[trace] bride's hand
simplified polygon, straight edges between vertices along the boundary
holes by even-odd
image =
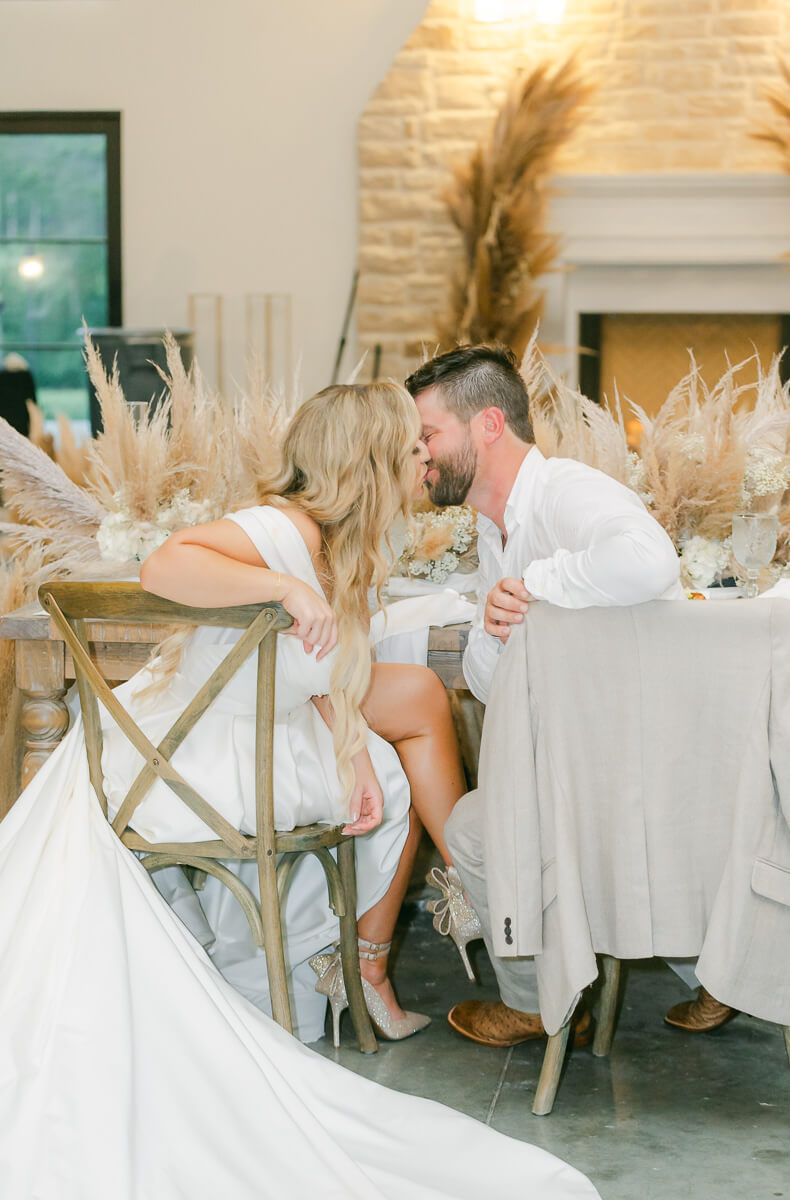
[[[347,835],[361,835],[369,832],[381,824],[383,813],[383,795],[367,750],[363,750],[352,759],[355,773],[355,784],[350,803],[350,822],[341,831]]]
[[[294,625],[283,632],[298,638],[303,641],[305,653],[311,653],[316,645],[319,649],[316,659],[321,660],[333,649],[337,642],[338,634],[336,614],[324,598],[320,596],[307,584],[297,578],[286,577],[284,581],[284,591],[282,603],[287,612],[293,617]]]

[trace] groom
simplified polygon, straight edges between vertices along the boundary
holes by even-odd
[[[682,598],[677,555],[668,536],[634,492],[595,469],[574,460],[544,457],[534,443],[527,391],[513,353],[503,346],[460,346],[425,363],[405,381],[416,402],[430,459],[426,484],[436,506],[471,504],[478,512],[479,600],[462,666],[471,691],[484,703],[497,662],[514,624],[527,620],[530,602],[541,601],[568,608],[636,604],[660,598]],[[465,889],[480,918],[503,1002],[468,1001],[454,1007],[447,1018],[457,1031],[477,1041],[502,1047],[543,1035],[533,958],[499,958],[492,953],[482,850],[482,816],[477,793],[470,793],[457,804],[446,827],[447,842]],[[692,963],[671,964],[690,986],[695,986]]]

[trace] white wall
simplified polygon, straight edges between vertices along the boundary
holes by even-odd
[[[211,292],[225,295],[228,374],[243,377],[242,296],[248,292],[292,292],[295,300],[295,349],[302,355],[304,388],[312,392],[328,382],[355,262],[357,217],[355,131],[357,119],[401,44],[422,18],[428,0],[8,0],[0,0],[0,110],[121,110],[122,118],[124,324],[184,326],[188,292]]]

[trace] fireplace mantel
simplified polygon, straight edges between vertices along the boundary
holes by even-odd
[[[790,177],[767,174],[672,173],[607,176],[564,176],[553,179],[548,227],[563,238],[558,272],[546,278],[547,295],[541,341],[569,348],[566,353],[553,355],[554,363],[572,382],[577,383],[577,357],[573,349],[578,341],[579,314],[589,312],[788,313],[790,307]]]

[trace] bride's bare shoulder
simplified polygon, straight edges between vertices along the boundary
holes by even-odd
[[[316,556],[321,553],[322,543],[320,526],[311,516],[295,506],[283,504],[279,510],[292,521],[301,535],[311,555]]]

